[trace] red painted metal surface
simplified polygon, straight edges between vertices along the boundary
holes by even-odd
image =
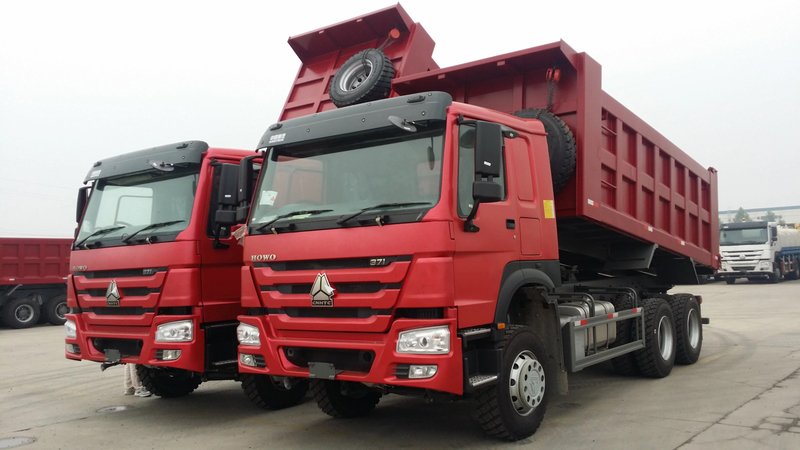
[[[341,65],[351,57],[363,49],[380,47],[393,30],[399,31],[399,37],[384,50],[394,65],[397,76],[409,75],[439,68],[431,57],[435,43],[421,25],[412,21],[402,7],[398,4],[369,14],[290,38],[288,42],[302,62],[288,96],[279,120],[284,120],[333,109],[335,108],[328,95],[329,84]]]
[[[69,256],[72,239],[20,238],[0,238],[0,285],[59,284],[64,284],[69,271]]]

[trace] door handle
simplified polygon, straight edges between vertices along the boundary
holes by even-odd
[[[507,229],[514,229],[516,228],[515,221],[514,219],[506,219],[506,225]]]

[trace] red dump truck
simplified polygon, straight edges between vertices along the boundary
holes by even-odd
[[[308,378],[318,407],[335,418],[365,415],[388,393],[475,400],[478,421],[489,435],[513,441],[532,435],[542,421],[549,396],[567,391],[567,374],[610,359],[619,373],[666,377],[675,363],[693,364],[702,347],[701,297],[690,294],[666,294],[676,284],[697,284],[697,274],[718,268],[717,173],[699,164],[601,89],[601,66],[590,57],[558,42],[440,70],[432,58],[433,40],[399,5],[289,39],[302,64],[279,121],[268,128],[259,144],[265,163],[253,197],[240,197],[242,210],[250,204],[241,274],[242,304],[249,312],[239,317],[239,371],[271,376],[271,383],[288,387]]]
[[[225,225],[236,212],[239,164],[243,159],[253,163],[254,152],[214,148],[202,141],[187,141],[124,154],[96,162],[87,174],[84,187],[80,189],[76,214],[79,227],[71,255],[71,273],[67,280],[67,300],[70,310],[66,324],[66,355],[68,359],[97,361],[107,366],[122,363],[136,363],[139,376],[147,389],[162,397],[176,397],[189,394],[204,380],[238,379],[236,330],[237,316],[244,313],[240,300],[240,269],[242,265],[242,248],[233,236],[231,227]],[[244,185],[252,188],[253,180],[243,180]]]
[[[66,281],[68,270],[71,239],[33,238],[0,238],[0,317],[5,325],[14,328],[28,328],[43,320],[55,325],[60,325],[64,323],[67,310],[66,301]]]

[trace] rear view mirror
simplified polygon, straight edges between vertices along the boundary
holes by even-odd
[[[771,236],[771,240],[772,242],[776,242],[778,239],[778,231],[777,227],[770,227]]]
[[[501,163],[502,159],[503,140],[502,129],[500,125],[496,123],[477,121],[476,126],[475,159],[475,174],[485,177],[495,178],[500,176]]]
[[[92,186],[84,186],[79,189],[78,194],[76,212],[76,222],[80,223],[88,198],[88,193]]]
[[[214,248],[227,248],[227,245],[220,242],[219,237],[223,226],[231,226],[236,224],[236,207],[238,203],[238,190],[239,186],[238,179],[239,166],[232,164],[222,164],[218,192],[218,208],[215,214],[215,235]]]
[[[260,154],[243,158],[240,162],[238,173],[238,187],[237,198],[238,206],[236,210],[236,223],[245,223],[249,212],[249,208],[252,201],[254,185],[254,177],[255,173],[253,160],[260,157]]]

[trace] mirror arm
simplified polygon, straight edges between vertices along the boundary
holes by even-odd
[[[221,242],[220,239],[222,224],[217,223],[216,226],[214,233],[214,240],[211,246],[215,249],[225,249],[229,248],[229,245]]]
[[[464,223],[464,232],[476,232],[481,231],[479,227],[473,223],[473,219],[476,217],[478,208],[480,204],[480,199],[475,199],[473,207],[466,219]]]

